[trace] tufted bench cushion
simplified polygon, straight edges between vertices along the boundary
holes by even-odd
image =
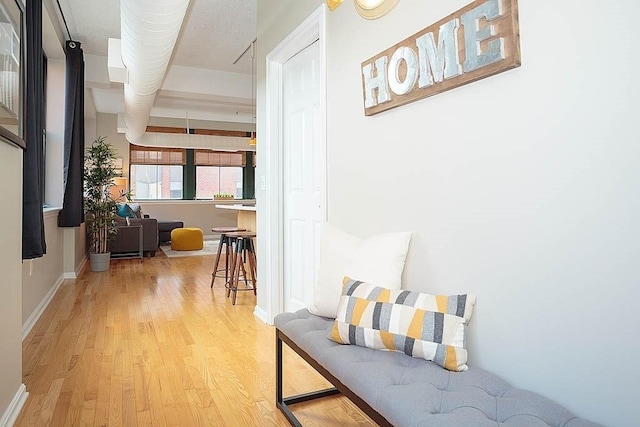
[[[282,313],[275,318],[275,326],[279,330],[354,393],[361,398],[394,426],[427,426],[431,427],[488,426],[508,425],[519,426],[587,427],[600,425],[576,417],[565,408],[535,393],[515,388],[495,375],[473,366],[464,372],[450,372],[432,362],[411,357],[401,353],[376,350],[358,346],[337,344],[327,338],[334,321],[310,314],[306,309],[294,313]]]

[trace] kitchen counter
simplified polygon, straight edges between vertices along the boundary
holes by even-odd
[[[237,211],[237,227],[246,229],[248,231],[256,231],[256,205],[234,204],[216,204],[214,207],[220,209],[233,210]]]
[[[243,211],[247,211],[256,212],[256,207],[255,205],[233,204],[216,204],[215,207],[221,209],[225,209]]]

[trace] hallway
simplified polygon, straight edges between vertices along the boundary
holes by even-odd
[[[256,298],[252,292],[240,292],[236,307],[225,297],[224,279],[217,279],[213,291],[209,287],[213,256],[168,258],[161,251],[153,258],[145,258],[144,263],[134,260],[113,260],[109,274],[84,271],[78,279],[65,281],[42,317],[23,343],[23,380],[30,395],[16,426],[104,425],[235,426],[287,426],[286,420],[275,407],[274,329],[252,316]],[[343,396],[314,403],[297,405],[295,412],[305,426],[374,425]],[[290,351],[285,356],[286,365],[285,394],[300,393],[327,386],[323,379]]]

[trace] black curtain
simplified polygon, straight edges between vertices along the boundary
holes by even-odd
[[[43,216],[43,204],[41,187],[43,182],[44,164],[43,144],[44,124],[44,69],[42,43],[42,0],[27,0],[26,5],[26,115],[25,133],[26,149],[23,156],[23,205],[22,238],[22,259],[31,259],[41,257],[46,253],[46,246]]]
[[[83,51],[79,42],[67,41],[65,50],[66,56],[66,93],[64,149],[64,192],[63,207],[58,216],[58,226],[63,227],[78,227],[83,221],[83,180],[85,127],[84,126],[84,66]]]

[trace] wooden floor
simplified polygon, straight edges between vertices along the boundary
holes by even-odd
[[[275,407],[275,372],[274,329],[254,317],[255,297],[251,292],[240,292],[235,307],[225,295],[223,279],[217,279],[214,289],[209,289],[213,256],[168,258],[161,252],[141,263],[137,260],[113,260],[109,272],[99,273],[83,272],[78,279],[65,281],[43,315],[23,343],[23,377],[29,396],[16,425],[21,426],[105,425],[142,426],[287,426],[287,421]],[[338,426],[375,425],[345,398],[338,396],[296,406],[294,411],[304,426]],[[301,393],[329,386],[326,382],[291,351],[285,353],[285,395]]]

